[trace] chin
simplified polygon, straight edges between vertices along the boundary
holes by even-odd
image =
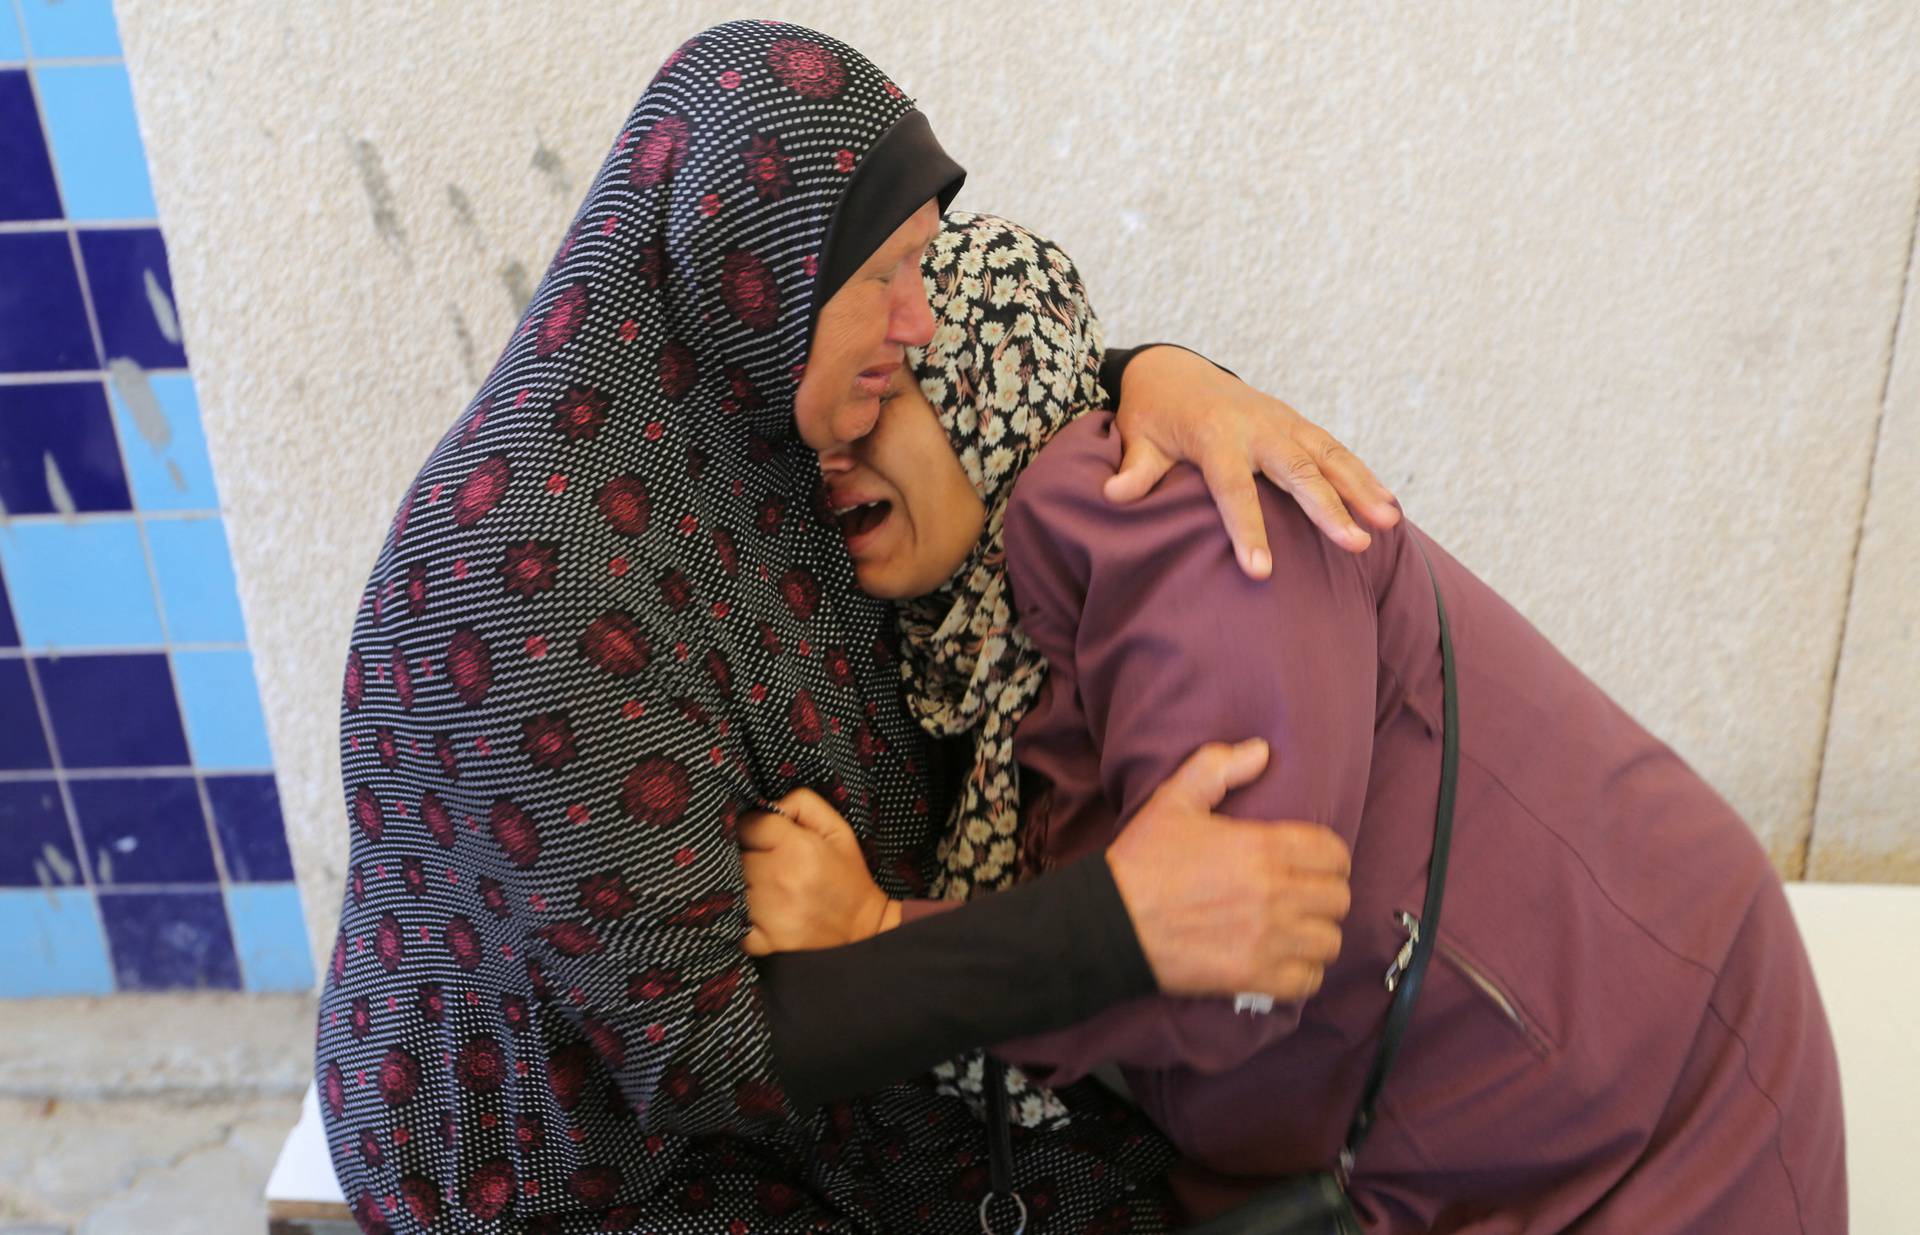
[[[855,582],[859,590],[868,595],[879,599],[892,600],[904,599],[894,590],[889,589],[884,572],[878,570],[873,566],[855,562]]]
[[[847,440],[856,440],[870,434],[877,425],[882,407],[881,396],[864,394],[856,389],[852,391],[842,405],[841,414],[835,418],[836,424],[843,424],[858,428],[859,432],[849,432]]]

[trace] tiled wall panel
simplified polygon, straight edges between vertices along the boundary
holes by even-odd
[[[0,997],[194,989],[306,990],[314,979],[226,533],[199,423],[193,379],[125,67],[108,0],[0,0],[0,939]]]

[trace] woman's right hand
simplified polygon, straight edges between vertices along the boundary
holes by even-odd
[[[1158,788],[1108,848],[1106,858],[1161,992],[1190,995],[1266,994],[1282,1001],[1300,1001],[1315,993],[1341,946],[1340,924],[1349,910],[1350,853],[1338,834],[1321,825],[1294,821],[1247,821],[1212,812],[1229,790],[1257,778],[1269,758],[1266,742],[1256,739],[1233,746],[1217,743],[1200,748]]]
[[[897,924],[900,907],[874,883],[851,825],[822,797],[810,789],[798,787],[781,798],[771,811],[744,812],[737,831],[747,888],[750,929],[741,946],[749,955],[760,957],[779,952],[831,947],[859,941]]]

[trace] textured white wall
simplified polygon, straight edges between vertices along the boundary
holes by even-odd
[[[1908,283],[1878,432],[1871,486],[1857,543],[1857,563],[1837,674],[1825,760],[1822,768],[1807,875],[1822,879],[1920,883],[1920,280],[1910,242]]]
[[[1113,339],[1190,342],[1290,400],[1351,441],[1435,531],[1740,807],[1787,873],[1843,877],[1920,879],[1915,788],[1920,744],[1920,653],[1915,644],[1920,388],[1914,329],[1896,342],[1920,189],[1920,8],[1909,3],[1484,3],[1098,4],[815,2],[777,9],[859,45],[917,96],[946,144],[972,171],[961,205],[1004,213],[1052,235],[1078,257]],[[694,3],[312,4],[225,0],[119,0],[119,12],[317,947],[330,940],[346,843],[333,754],[339,669],[357,593],[400,492],[489,365],[637,92],[680,39],[738,11]]]

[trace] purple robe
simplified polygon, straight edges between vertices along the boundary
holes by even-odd
[[[1173,1182],[1195,1218],[1229,1207],[1274,1176],[1332,1165],[1390,1007],[1382,977],[1405,938],[1395,914],[1421,911],[1439,781],[1442,685],[1433,589],[1412,537],[1425,543],[1445,597],[1456,648],[1461,720],[1460,780],[1443,927],[1416,1014],[1353,1177],[1352,1193],[1368,1231],[1844,1232],[1847,1220],[1837,1060],[1807,958],[1774,870],[1746,824],[1700,777],[1587,679],[1513,608],[1408,522],[1354,556],[1332,546],[1285,494],[1260,486],[1275,566],[1269,582],[1242,576],[1198,472],[1180,467],[1134,508],[1110,505],[1100,491],[1122,456],[1109,414],[1089,414],[1059,433],[1019,481],[1006,520],[1008,563],[1021,625],[1050,661],[1048,689],[1017,730],[1028,852],[1047,867],[1103,847],[1198,745],[1263,736],[1273,748],[1268,768],[1219,807],[1231,816],[1321,821],[1352,846],[1352,903],[1341,954],[1315,997],[1259,1015],[1233,1012],[1229,999],[1152,997],[1116,1007],[1078,1027],[997,1047],[1044,1083],[1064,1083],[1117,1059],[1138,1101],[1184,1155]]]

